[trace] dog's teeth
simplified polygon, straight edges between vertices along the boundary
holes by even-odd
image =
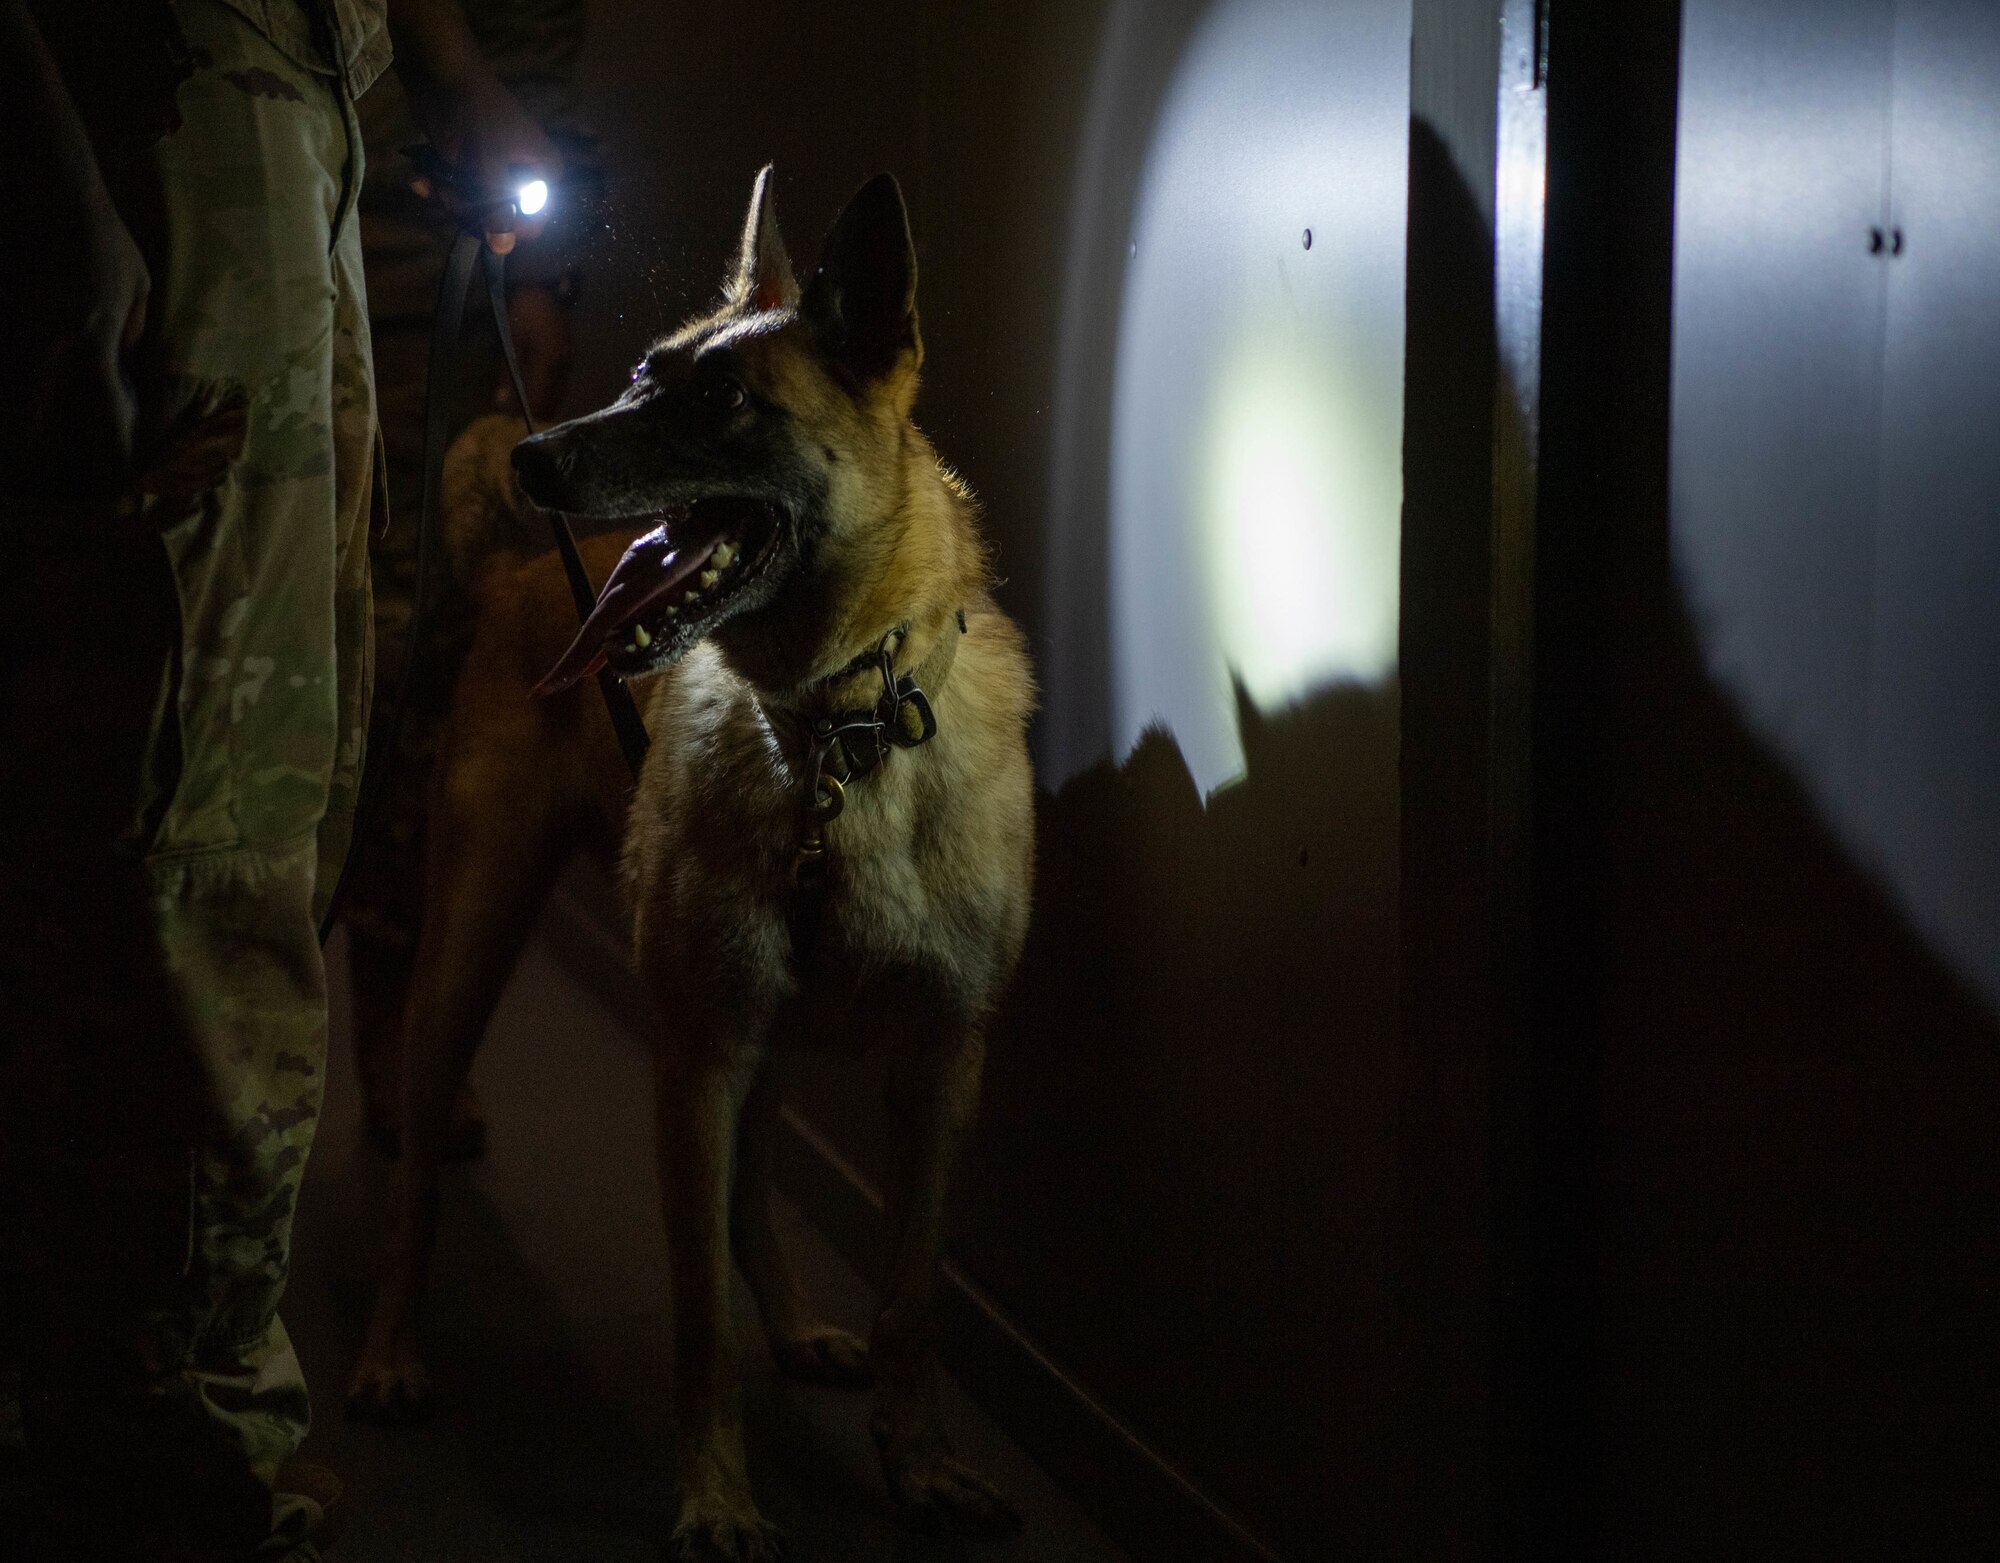
[[[725,568],[730,565],[736,554],[736,550],[732,544],[726,541],[717,545],[713,551],[711,558],[712,564],[718,569]]]
[[[669,619],[677,618],[679,613],[679,606],[669,606],[666,611],[666,617]]]
[[[643,626],[635,626],[633,637],[637,648],[643,648],[651,644],[652,637]]]
[[[701,573],[699,579],[700,587],[705,588],[714,586],[719,578],[719,571],[711,569]]]

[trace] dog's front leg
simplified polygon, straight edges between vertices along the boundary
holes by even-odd
[[[906,1136],[899,1168],[889,1191],[889,1214],[896,1231],[894,1260],[870,1348],[875,1387],[871,1427],[891,1492],[913,1528],[969,1534],[1000,1534],[1019,1529],[1019,1514],[1004,1495],[952,1456],[938,1408],[935,1306],[948,1187],[960,1147],[975,1117],[984,1052],[983,1037],[973,1028],[943,1037],[925,1037],[904,1042],[889,1060],[888,1087],[890,1114]]]
[[[826,1323],[808,1298],[782,1248],[772,1218],[773,1165],[782,1099],[777,1058],[771,1057],[760,1072],[744,1107],[739,1134],[737,1178],[730,1210],[733,1253],[758,1306],[773,1356],[782,1373],[799,1381],[841,1387],[860,1387],[869,1381],[865,1344],[854,1335]]]
[[[731,1309],[730,1202],[740,1115],[759,1072],[761,1050],[745,1045],[691,1048],[672,1038],[661,1049],[656,1073],[658,1149],[673,1294],[679,1512],[672,1543],[676,1556],[691,1563],[747,1563],[777,1557],[776,1534],[758,1512],[748,1482],[738,1383],[738,1357]]]

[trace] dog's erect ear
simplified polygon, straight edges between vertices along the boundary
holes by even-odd
[[[916,261],[905,208],[896,180],[884,173],[869,181],[849,202],[825,243],[818,269],[806,291],[801,311],[817,331],[825,351],[864,382],[885,377],[905,363],[913,369],[922,357],[915,302]]]
[[[797,306],[801,295],[778,226],[773,193],[773,168],[767,164],[757,175],[746,218],[735,267],[725,291],[729,304],[761,312]]]

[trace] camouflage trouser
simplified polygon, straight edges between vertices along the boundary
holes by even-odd
[[[319,1107],[326,1046],[326,987],[315,921],[348,846],[369,696],[367,530],[375,418],[355,203],[363,153],[340,81],[301,66],[217,0],[176,0],[196,68],[177,94],[183,125],[110,177],[154,275],[144,370],[166,411],[244,403],[248,429],[222,480],[182,506],[133,501],[105,524],[53,523],[32,583],[9,582],[9,607],[41,626],[8,650],[4,747],[26,833],[7,844],[0,890],[0,975],[6,979],[0,1074],[0,1259],[6,1266],[3,1318],[21,1395],[12,1421],[49,1556],[192,1560],[316,1556],[301,1534],[312,1509],[272,1487],[308,1427],[305,1383],[276,1309],[286,1279],[294,1206]]]

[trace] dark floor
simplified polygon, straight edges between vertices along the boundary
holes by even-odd
[[[363,1330],[390,1185],[390,1164],[362,1142],[354,1071],[345,1038],[344,952],[336,939],[333,1062],[324,1117],[305,1186],[285,1315],[315,1394],[317,1422],[304,1454],[336,1469],[349,1483],[353,1516],[338,1555],[346,1563],[655,1559],[672,1523],[666,1261],[655,1201],[647,1064],[642,1044],[539,942],[531,945],[499,1011],[474,1074],[492,1126],[489,1158],[448,1177],[426,1344],[441,1394],[437,1416],[421,1428],[388,1430],[346,1422],[339,1406]],[[1047,1477],[954,1386],[947,1385],[947,1418],[960,1453],[1012,1493],[1027,1521],[1022,1535],[1002,1543],[962,1543],[911,1536],[896,1526],[866,1430],[866,1397],[778,1381],[739,1286],[748,1355],[746,1401],[753,1477],[764,1512],[787,1533],[793,1560],[964,1560],[968,1563],[1122,1559]],[[833,1320],[866,1332],[871,1291],[794,1209],[780,1212],[802,1269]]]

